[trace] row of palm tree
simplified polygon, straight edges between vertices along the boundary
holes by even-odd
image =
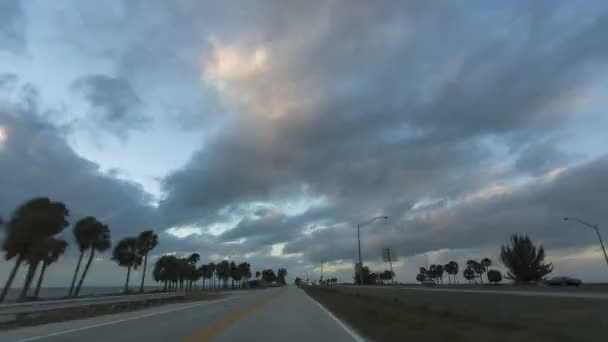
[[[68,219],[69,211],[64,203],[56,202],[44,197],[39,197],[26,201],[15,210],[8,222],[1,222],[5,227],[5,234],[2,246],[6,260],[15,259],[15,263],[11,272],[0,295],[0,302],[4,301],[19,269],[24,263],[28,265],[28,269],[23,287],[17,299],[22,301],[27,299],[36,271],[41,267],[33,297],[37,298],[39,294],[47,268],[58,260],[66,252],[68,242],[57,237],[69,224]],[[68,296],[75,297],[79,295],[96,253],[101,253],[111,248],[110,230],[108,226],[93,216],[89,216],[77,221],[73,228],[73,232],[77,246],[80,252],[78,260],[70,286]],[[144,231],[136,238],[126,238],[120,241],[113,253],[114,259],[122,266],[128,266],[128,274],[132,268],[136,268],[144,260],[144,271],[142,276],[140,289],[143,293],[148,252],[158,244],[158,236],[152,231]],[[88,252],[88,258],[81,274],[80,270],[84,257]]]
[[[2,246],[6,260],[15,259],[15,264],[0,295],[0,302],[4,301],[19,269],[25,262],[28,266],[26,278],[18,300],[25,300],[28,296],[33,279],[40,265],[41,267],[34,295],[38,297],[47,268],[58,260],[66,251],[68,244],[65,240],[55,237],[71,224],[67,220],[69,213],[66,204],[55,202],[48,198],[41,197],[29,200],[18,207],[6,224],[0,217],[0,225],[5,226],[5,234]],[[201,255],[194,253],[185,258],[179,258],[174,255],[165,255],[159,258],[155,264],[153,278],[158,282],[164,282],[164,290],[191,289],[202,279],[202,288],[207,280],[217,288],[221,282],[225,289],[232,278],[232,287],[240,287],[252,277],[250,264],[246,262],[237,263],[224,260],[216,264],[212,263],[197,266]],[[111,248],[110,228],[92,215],[78,221],[73,228],[73,232],[77,246],[80,252],[67,297],[78,297],[96,254],[102,253]],[[117,243],[112,251],[112,258],[118,265],[127,268],[124,289],[124,293],[128,293],[131,271],[143,265],[139,293],[144,291],[147,266],[149,253],[158,245],[158,236],[152,230],[145,230],[137,236],[124,238]],[[285,284],[286,269],[279,269],[276,274],[271,270],[263,270],[265,280],[270,277],[274,283]],[[86,254],[88,257],[81,273],[80,270]],[[256,272],[256,279],[261,276],[261,272]]]
[[[510,239],[510,243],[502,246],[501,249],[500,259],[509,271],[505,278],[512,280],[517,284],[523,284],[539,282],[544,279],[544,277],[552,272],[553,268],[551,263],[544,263],[545,253],[543,246],[536,247],[527,235],[513,234]],[[496,270],[489,270],[493,263],[490,258],[484,258],[479,261],[475,260],[467,260],[466,267],[463,271],[463,277],[471,283],[477,283],[477,280],[483,284],[483,275],[486,274],[489,282],[497,283],[502,280],[502,274]],[[432,280],[436,283],[443,283],[443,272],[447,272],[449,276],[453,276],[454,282],[457,282],[457,276],[459,267],[456,262],[452,261],[445,265],[432,265],[427,269],[420,266],[419,273],[416,278],[420,282],[427,280]]]
[[[200,255],[195,253],[185,258],[179,258],[174,255],[165,255],[160,257],[154,266],[153,275],[155,281],[163,284],[163,291],[174,291],[181,290],[190,291],[200,280],[202,288],[227,288],[230,279],[232,282],[232,288],[241,287],[252,277],[251,265],[246,262],[237,263],[226,260],[217,263],[211,262],[197,267],[197,264],[200,259]],[[256,276],[260,277],[260,272],[256,272]]]
[[[121,240],[119,242],[115,247],[112,254],[112,259],[116,261],[118,265],[127,268],[127,273],[124,288],[126,294],[129,290],[129,284],[131,269],[136,269],[144,263],[139,292],[143,293],[144,291],[147,262],[149,252],[157,246],[158,242],[158,236],[151,230],[146,231],[142,232],[136,237],[128,237]]]
[[[416,278],[420,282],[427,280],[431,280],[438,284],[443,284],[444,273],[447,273],[449,283],[458,283],[457,277],[459,270],[459,264],[453,260],[444,265],[438,264],[431,264],[428,269],[424,267],[419,267],[419,273]],[[468,260],[466,263],[467,267],[463,271],[463,276],[470,281],[479,278],[483,284],[482,276],[488,269],[488,267],[492,265],[492,261],[488,258],[483,258],[480,262],[473,260]]]
[[[456,277],[458,272],[459,266],[455,261],[451,261],[444,265],[438,264],[434,264],[430,265],[428,269],[424,267],[419,267],[419,273],[416,278],[417,280],[421,282],[425,280],[431,280],[437,283],[443,283],[444,272],[448,274],[448,279],[451,284],[453,278],[455,283],[457,281]]]

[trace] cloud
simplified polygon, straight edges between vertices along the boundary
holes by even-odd
[[[15,53],[19,53],[23,51],[25,47],[25,38],[26,22],[21,1],[17,0],[10,0],[0,2],[0,52],[5,51]]]
[[[154,209],[151,205],[152,197],[138,184],[116,178],[101,171],[98,165],[76,154],[66,141],[67,130],[53,124],[44,110],[38,110],[38,103],[35,98],[27,97],[24,101],[0,102],[0,124],[5,136],[0,149],[0,189],[0,213],[7,217],[17,205],[30,198],[37,196],[46,196],[65,202],[71,213],[70,221],[73,223],[84,216],[93,215],[110,225],[115,240],[148,228],[157,228]],[[21,89],[34,89],[30,86],[25,85]],[[71,237],[71,233],[66,231],[65,235]]]
[[[75,80],[72,85],[72,88],[83,95],[84,99],[90,104],[91,108],[89,114],[94,122],[110,132],[122,138],[126,138],[129,131],[136,129],[140,129],[145,126],[149,119],[138,111],[142,102],[127,79],[119,77],[114,77],[103,75],[88,75]]]
[[[597,221],[602,217],[602,196],[608,189],[608,183],[603,176],[608,169],[608,155],[596,160],[564,171],[549,182],[542,181],[542,177],[531,184],[527,184],[508,192],[494,191],[492,196],[475,196],[473,200],[457,201],[452,204],[437,208],[415,210],[405,217],[377,224],[364,230],[363,237],[365,249],[364,255],[369,259],[379,259],[381,248],[388,246],[396,249],[401,256],[413,256],[431,251],[446,249],[495,248],[494,255],[498,255],[498,246],[506,242],[512,233],[527,233],[532,239],[545,245],[550,256],[552,250],[570,247],[583,247],[595,243],[593,234],[582,227],[564,223],[563,216],[578,216]],[[287,253],[302,253],[315,261],[322,257],[329,259],[347,259],[353,256],[353,227],[347,226],[341,228],[320,231],[288,242],[284,248]]]
[[[96,73],[75,80],[73,87],[90,104],[92,121],[121,138],[144,125],[148,116],[141,114],[143,105],[161,119],[201,134],[201,145],[187,163],[161,178],[163,197],[156,208],[147,207],[146,193],[136,184],[117,180],[86,159],[59,151],[69,150],[60,129],[34,115],[7,120],[7,147],[12,145],[12,126],[24,125],[24,137],[51,131],[47,150],[57,146],[57,150],[34,154],[50,156],[43,169],[83,172],[93,192],[114,193],[108,203],[127,203],[132,217],[145,223],[153,217],[152,226],[195,232],[183,239],[164,232],[157,253],[200,251],[207,259],[232,255],[304,270],[325,259],[341,270],[354,256],[354,224],[376,215],[389,215],[391,220],[364,227],[365,260],[376,260],[381,247],[391,243],[401,254],[418,258],[428,252],[438,257],[475,254],[471,247],[494,251],[513,232],[527,232],[553,250],[571,246],[583,248],[594,243],[578,229],[562,229],[558,218],[567,214],[601,218],[597,203],[605,185],[600,176],[606,170],[606,150],[585,151],[572,136],[591,109],[601,108],[602,98],[590,104],[580,100],[605,87],[608,52],[602,36],[608,28],[608,8],[599,0],[576,5],[564,2],[518,3],[400,1],[344,1],[281,3],[266,1],[235,5],[187,1],[154,3],[129,1],[97,6],[84,3],[56,11],[60,36],[85,57],[113,65],[114,77]],[[302,202],[300,210],[289,212],[286,203]],[[171,137],[166,143],[178,152],[182,147]],[[36,165],[36,158],[19,165]],[[43,176],[24,173],[35,180]],[[603,135],[599,127],[591,134]]]

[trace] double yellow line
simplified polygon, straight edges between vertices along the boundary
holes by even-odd
[[[222,319],[204,327],[193,335],[185,339],[184,342],[205,342],[209,341],[220,333],[225,330],[233,324],[265,305],[284,291],[280,291],[280,292],[269,296],[255,302],[247,306],[241,308],[231,313]]]

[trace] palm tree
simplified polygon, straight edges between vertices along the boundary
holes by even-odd
[[[443,283],[444,266],[442,265],[436,265],[435,269],[436,275],[438,279],[438,282]]]
[[[229,267],[229,276],[231,279],[232,284],[231,285],[232,289],[236,288],[235,287],[234,282],[235,284],[235,280],[240,279],[240,275],[239,275],[237,266],[235,262],[233,261],[231,261]]]
[[[205,283],[206,279],[210,278],[209,269],[209,265],[205,264],[203,264],[198,269],[201,275],[202,279],[202,287],[204,290],[205,286]]]
[[[279,268],[277,271],[277,282],[282,285],[285,285],[286,283],[285,278],[287,275],[287,270],[284,268]]]
[[[87,224],[84,226],[86,227],[84,235],[80,236],[77,235],[77,241],[82,252],[84,245],[89,251],[89,257],[77,286],[74,291],[73,296],[77,297],[78,296],[91,264],[94,258],[95,252],[103,252],[111,247],[110,232],[108,226],[103,224],[94,218],[90,217]]]
[[[178,259],[173,255],[164,255],[158,259],[153,270],[153,274],[155,281],[162,281],[164,284],[164,291],[171,290],[175,290],[176,288],[175,284],[176,284],[178,277]]]
[[[472,283],[473,279],[477,278],[476,277],[475,273],[473,269],[473,268],[468,266],[463,272],[463,275],[465,279],[469,280],[469,283]]]
[[[211,262],[206,266],[208,266],[210,282],[213,280],[213,282],[215,282],[214,279],[215,278],[216,264],[212,262]],[[212,287],[211,284],[210,287]]]
[[[427,278],[429,278],[436,282],[437,284],[437,272],[436,267],[438,267],[434,264],[430,265],[428,270],[427,273]]]
[[[142,260],[142,256],[138,252],[138,238],[128,237],[123,239],[117,244],[113,250],[112,255],[112,259],[116,261],[119,266],[127,267],[127,272],[126,279],[124,287],[124,293],[128,293],[131,269],[137,269],[138,266],[141,265]]]
[[[45,256],[42,262],[42,268],[38,280],[35,292],[34,297],[38,298],[41,286],[47,267],[58,260],[60,256],[64,254],[67,247],[67,241],[63,240],[51,238],[45,240],[44,248]]]
[[[216,265],[216,271],[218,278],[222,281],[224,289],[225,288],[227,287],[227,281],[229,277],[230,273],[230,263],[226,260],[222,261]]]
[[[486,257],[481,260],[480,264],[482,267],[484,272],[487,273],[489,268],[492,264],[492,260]]]
[[[75,287],[81,264],[84,254],[88,250],[90,246],[90,242],[94,237],[95,231],[99,229],[99,226],[103,224],[94,217],[90,216],[82,219],[77,222],[73,229],[73,233],[80,252],[75,271],[74,272],[69,291],[68,296],[72,296]]]
[[[510,245],[503,245],[501,248],[501,262],[510,270],[506,278],[514,280],[516,284],[535,282],[542,280],[545,276],[552,272],[553,268],[552,263],[544,264],[545,252],[543,246],[536,247],[526,235],[513,234],[510,239]]]
[[[196,265],[200,259],[200,255],[197,253],[193,253],[187,257],[187,262],[192,265]]]
[[[31,249],[41,241],[60,232],[69,224],[66,219],[69,214],[68,210],[64,204],[60,202],[53,202],[48,198],[34,198],[24,203],[17,208],[10,219],[5,228],[6,234],[2,246],[2,250],[5,251],[5,259],[8,260],[17,257],[13,268],[0,295],[0,303],[4,300],[20,266],[28,255],[28,253],[32,253]],[[20,297],[24,298],[30,286],[38,264],[30,262],[28,272],[22,293]]]
[[[240,273],[243,280],[248,281],[251,277],[252,275],[251,270],[251,266],[249,263],[245,262],[238,264],[239,273]]]
[[[474,273],[480,280],[480,281],[483,285],[483,280],[482,276],[485,271],[484,267],[481,263],[474,260],[468,260],[467,263],[467,268],[470,268]]]
[[[151,230],[147,230],[140,233],[137,239],[137,249],[139,255],[143,256],[143,261],[144,263],[139,293],[143,293],[144,291],[145,279],[147,267],[147,261],[149,252],[157,246],[158,242],[158,235]]]
[[[458,264],[454,261],[450,261],[449,263],[444,266],[445,271],[448,273],[449,277],[453,278],[453,282],[455,283],[456,281],[456,277],[458,273],[458,268],[459,268]],[[450,282],[452,282],[451,279]]]

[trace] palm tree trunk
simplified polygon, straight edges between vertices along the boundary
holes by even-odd
[[[163,286],[163,292],[167,292],[167,281],[162,282],[164,283]]]
[[[24,284],[18,300],[22,301],[26,300],[29,290],[38,266],[39,262],[35,262],[34,264],[30,264],[28,270]]]
[[[129,285],[129,281],[131,269],[131,266],[128,266],[127,277],[126,275],[126,280],[124,288],[124,292],[125,294],[128,293]]]
[[[81,251],[73,277],[70,288],[68,296],[72,296],[74,288],[79,270],[84,253],[84,251]]]
[[[13,268],[6,282],[1,294],[0,295],[0,303],[2,303],[6,297],[17,272],[22,262],[23,258],[20,254],[16,260]]]
[[[142,293],[144,292],[144,288],[145,278],[147,266],[147,258],[148,254],[146,251],[146,253],[144,256],[144,263],[142,275],[140,287],[140,293]]]
[[[94,248],[91,248],[91,251],[83,272],[83,273],[75,290],[74,296],[76,297],[78,296],[82,286],[85,278],[87,274],[93,259],[94,258],[95,250]]]
[[[46,262],[43,262],[42,267],[37,284],[35,292],[34,297],[38,298],[42,282],[46,269],[48,265]]]

